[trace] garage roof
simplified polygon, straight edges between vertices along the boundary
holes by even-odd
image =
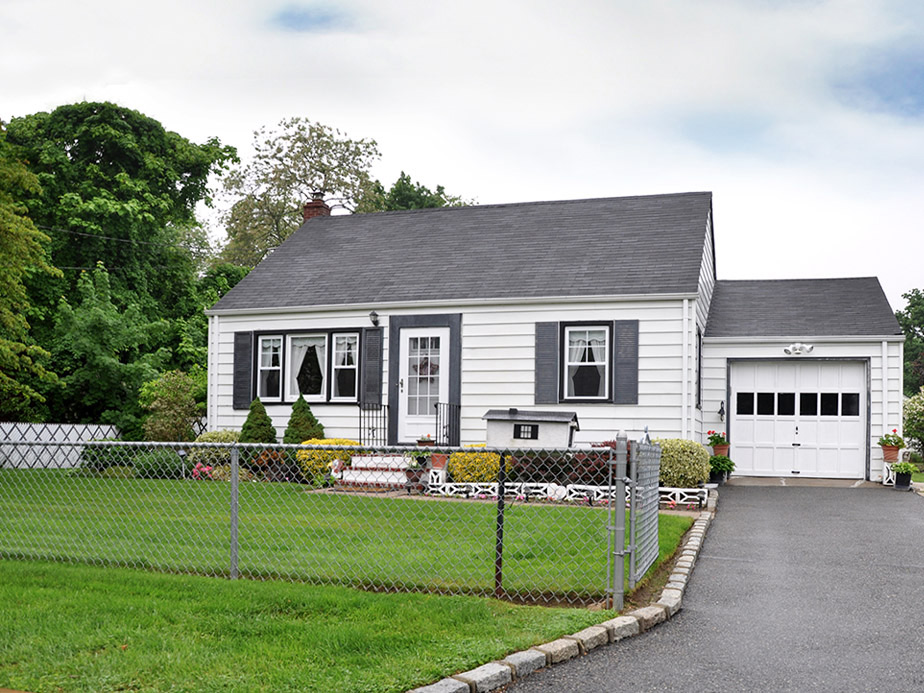
[[[208,312],[389,302],[696,293],[711,211],[711,192],[661,195],[492,205],[317,217],[308,220]]]
[[[903,334],[877,277],[864,278],[717,281],[705,333],[706,337],[788,336],[887,336]]]

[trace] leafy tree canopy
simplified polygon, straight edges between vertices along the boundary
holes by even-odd
[[[437,185],[436,189],[432,191],[421,183],[412,181],[409,175],[402,171],[399,177],[387,192],[377,179],[358,205],[357,212],[372,212],[405,210],[451,206],[463,206],[471,203],[458,196],[448,195],[442,185]]]
[[[108,272],[100,263],[94,271],[80,273],[74,306],[63,297],[55,315],[52,348],[54,370],[60,375],[63,387],[58,388],[48,402],[52,420],[82,423],[102,423],[118,425],[125,439],[141,439],[143,414],[139,400],[139,391],[143,383],[155,379],[169,357],[169,350],[155,346],[163,341],[162,334],[168,327],[165,321],[148,321],[135,304],[121,310],[113,303]]]
[[[208,177],[236,158],[235,150],[212,138],[200,146],[166,129],[157,121],[138,112],[110,103],[80,103],[62,106],[49,113],[43,112],[10,120],[7,137],[15,152],[37,177],[39,184],[24,201],[34,223],[51,236],[51,263],[65,271],[62,282],[32,283],[34,301],[52,314],[59,297],[75,290],[80,271],[102,262],[112,271],[112,290],[119,304],[135,303],[148,317],[188,314],[194,301],[195,258],[189,246],[199,247],[203,238],[195,217],[195,205],[201,201],[209,202]]]
[[[372,186],[369,169],[380,156],[375,140],[352,140],[339,130],[301,118],[282,119],[275,130],[261,128],[254,133],[254,156],[248,164],[234,168],[224,178],[224,189],[233,202],[224,219],[229,241],[221,253],[225,261],[252,267],[290,235],[303,222],[302,207],[316,193],[320,193],[329,205],[353,211]]]
[[[55,375],[45,368],[50,354],[30,340],[28,317],[33,311],[23,280],[30,275],[45,278],[59,276],[60,272],[47,264],[44,247],[49,241],[48,237],[35,228],[24,205],[19,202],[22,198],[40,193],[37,178],[19,161],[14,158],[6,142],[3,124],[0,122],[0,259],[0,382],[0,420],[31,420],[38,417],[38,406],[45,400],[35,386],[50,385],[56,381]]]
[[[914,289],[902,295],[908,301],[905,309],[896,312],[896,316],[903,331],[906,339],[904,346],[904,392],[908,397],[917,394],[924,383],[924,292],[918,289]]]

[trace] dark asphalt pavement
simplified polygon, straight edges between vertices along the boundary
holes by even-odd
[[[721,490],[717,514],[709,530],[685,596],[682,610],[670,621],[641,636],[595,650],[583,657],[534,674],[506,689],[512,693],[622,691],[863,691],[924,691],[924,497],[887,488],[725,487]]]

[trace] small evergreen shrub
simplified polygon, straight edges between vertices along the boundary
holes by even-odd
[[[177,450],[170,448],[158,448],[141,452],[135,456],[133,465],[136,478],[149,479],[180,479],[188,475],[188,460],[183,456],[179,455]]]
[[[277,434],[276,429],[262,402],[257,398],[251,403],[248,415],[242,427],[239,439],[241,443],[256,443],[273,444],[277,443]]]
[[[710,471],[709,454],[705,447],[698,442],[682,439],[660,439],[656,441],[661,447],[660,482],[662,486],[681,488],[692,488],[708,480]]]
[[[79,465],[81,469],[91,472],[100,472],[114,466],[131,466],[133,453],[133,448],[125,446],[84,446],[81,452]],[[116,438],[106,438],[102,439],[95,439],[90,442],[113,442],[119,440]]]
[[[300,394],[292,408],[292,412],[283,439],[284,444],[299,444],[303,441],[311,439],[324,439],[324,426],[317,421],[308,404]]]
[[[213,467],[221,465],[230,465],[231,459],[231,449],[222,447],[210,447],[206,448],[190,448],[188,455],[189,466],[193,468],[197,464]],[[240,435],[237,431],[225,430],[204,432],[196,438],[194,442],[209,443],[233,443],[239,441]]]
[[[455,452],[450,455],[447,468],[450,478],[454,481],[460,483],[469,483],[492,482],[497,481],[500,468],[500,454],[491,452],[480,452],[474,451]],[[510,471],[511,462],[507,461],[507,471]],[[539,460],[534,460],[535,464],[539,464]]]
[[[352,453],[348,450],[319,450],[303,449],[297,451],[296,455],[303,478],[307,483],[317,486],[325,484],[331,475],[332,468],[338,459],[343,466],[349,466]],[[301,442],[305,445],[334,446],[359,446],[359,442],[347,439],[309,439]]]

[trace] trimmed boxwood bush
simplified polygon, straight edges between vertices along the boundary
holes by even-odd
[[[705,447],[698,442],[682,439],[660,439],[656,441],[661,447],[660,483],[663,487],[692,488],[708,480],[710,471],[709,454]]]
[[[340,460],[344,466],[349,466],[351,459],[351,451],[345,450],[298,450],[296,455],[303,478],[307,483],[317,486],[323,485],[330,478],[332,465],[336,460]],[[359,446],[359,442],[348,439],[338,439],[310,439],[302,441],[303,445],[337,446]]]
[[[187,476],[188,464],[188,459],[178,454],[178,451],[172,448],[156,448],[141,452],[135,456],[133,465],[134,467],[135,477],[146,479],[179,479]]]

